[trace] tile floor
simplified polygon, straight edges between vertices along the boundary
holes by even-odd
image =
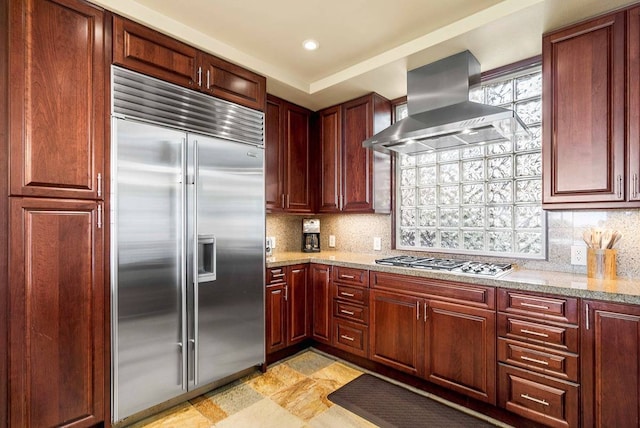
[[[256,373],[136,423],[131,428],[171,428],[175,427],[204,428],[214,427],[219,428],[233,427],[290,428],[304,427],[315,428],[369,428],[375,426],[364,419],[330,402],[327,398],[328,394],[364,373],[355,367],[324,355],[311,349],[271,366],[265,374]]]

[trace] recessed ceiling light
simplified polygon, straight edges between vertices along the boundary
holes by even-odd
[[[316,40],[310,39],[303,41],[303,46],[306,50],[310,50],[310,51],[318,49],[319,45],[319,44]]]

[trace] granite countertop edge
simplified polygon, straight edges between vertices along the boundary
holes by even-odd
[[[315,263],[407,275],[426,278],[446,280],[472,284],[527,291],[560,295],[564,296],[631,304],[640,304],[640,279],[626,278],[620,278],[613,280],[601,280],[591,279],[584,275],[561,272],[529,270],[515,268],[507,274],[499,278],[476,277],[437,271],[426,271],[407,268],[374,264],[379,255],[337,252],[306,253],[296,252],[289,253],[279,253],[266,257],[266,268],[273,268],[297,264]]]

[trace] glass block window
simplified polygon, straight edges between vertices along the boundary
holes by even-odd
[[[500,80],[486,83],[470,92],[470,101],[495,105],[515,110],[529,129],[530,135],[515,135],[510,141],[414,155],[399,154],[397,163],[396,210],[396,245],[397,249],[528,258],[544,258],[546,254],[546,216],[541,207],[542,186],[541,127],[542,107],[541,103],[542,76],[539,67]],[[400,120],[407,115],[406,104],[396,106],[396,119]]]

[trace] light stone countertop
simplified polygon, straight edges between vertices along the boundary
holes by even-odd
[[[266,257],[266,267],[270,268],[302,263],[320,263],[330,265],[364,269],[429,278],[465,282],[474,284],[576,297],[622,303],[640,304],[640,279],[624,278],[613,280],[602,280],[590,279],[583,275],[550,271],[527,270],[515,268],[507,274],[499,278],[477,277],[440,271],[433,271],[381,265],[375,264],[374,260],[383,257],[383,255],[323,251],[319,253],[288,252]]]

